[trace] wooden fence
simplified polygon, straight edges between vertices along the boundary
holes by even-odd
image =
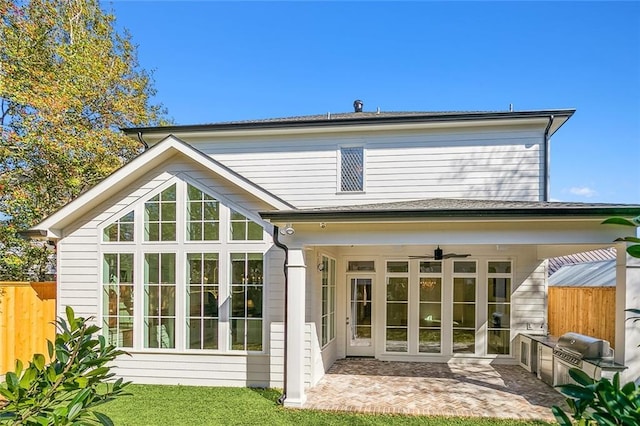
[[[47,340],[54,340],[55,334],[56,302],[56,282],[40,282],[36,283],[22,282],[0,282],[0,376],[6,372],[14,369],[15,360],[19,359],[25,363],[31,360],[33,354],[41,353],[48,357]]]
[[[550,334],[558,336],[570,331],[604,339],[609,341],[612,347],[615,347],[615,316],[616,296],[615,287],[563,287],[549,287],[548,300],[548,321]]]

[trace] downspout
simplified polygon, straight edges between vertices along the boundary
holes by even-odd
[[[142,132],[140,131],[138,132],[137,133],[137,137],[139,141],[140,142],[141,142],[144,147],[145,152],[149,147],[148,143],[144,140],[142,136]]]
[[[550,166],[549,149],[549,130],[553,123],[554,119],[554,115],[550,115],[548,124],[545,130],[544,135],[544,157],[545,165],[543,187],[544,185],[544,192],[543,201],[549,201],[549,176],[550,172],[549,170]]]
[[[274,225],[273,236],[273,241],[276,246],[284,251],[285,255],[283,268],[284,276],[284,343],[283,388],[283,394],[278,398],[277,403],[283,405],[286,398],[287,374],[287,335],[288,313],[288,247],[283,243],[279,241],[279,228]]]

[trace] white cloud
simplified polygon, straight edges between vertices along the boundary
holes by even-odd
[[[588,198],[592,197],[598,193],[593,189],[588,187],[573,187],[569,189],[569,193],[576,195],[583,196]]]

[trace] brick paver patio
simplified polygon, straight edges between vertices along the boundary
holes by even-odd
[[[308,399],[303,408],[337,411],[348,411],[374,413],[387,413],[525,419],[554,420],[550,407],[554,405],[564,406],[564,397],[558,392],[518,366],[495,365],[418,363],[398,362],[387,362],[370,359],[346,359],[336,361],[318,385],[308,390]]]

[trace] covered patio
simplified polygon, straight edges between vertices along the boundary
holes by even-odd
[[[554,421],[550,408],[554,405],[565,407],[562,395],[519,366],[482,364],[389,362],[366,358],[348,358],[336,361],[318,385],[308,390],[306,402],[302,408],[310,409],[372,413],[391,413],[416,415],[532,419]]]

